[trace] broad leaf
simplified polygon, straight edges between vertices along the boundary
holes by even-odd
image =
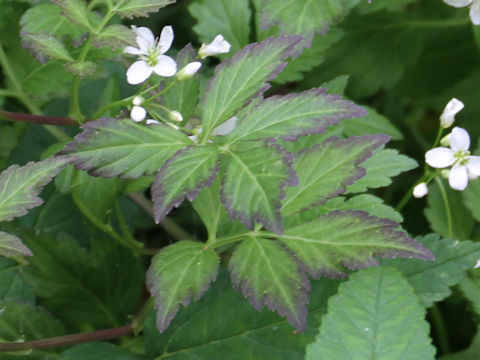
[[[144,357],[132,353],[118,345],[105,342],[92,342],[84,344],[75,345],[64,351],[58,358],[58,360],[142,360]]]
[[[283,96],[272,96],[238,114],[237,126],[227,138],[229,144],[242,140],[254,140],[264,138],[284,138],[293,140],[298,136],[324,132],[327,126],[335,124],[344,119],[366,115],[365,111],[360,107],[335,95],[325,94],[326,89],[317,88],[305,92]]]
[[[158,223],[175,207],[181,204],[186,197],[191,202],[202,188],[210,186],[215,179],[217,175],[219,167],[219,156],[218,149],[213,146],[190,146],[178,152],[166,162],[157,175],[154,183],[152,187],[152,197],[154,202],[155,220]]]
[[[431,251],[409,237],[403,232],[397,230],[399,224],[387,219],[380,219],[361,211],[334,211],[326,215],[319,216],[316,220],[286,229],[284,234],[278,238],[289,247],[303,264],[311,275],[316,278],[323,274],[330,276],[343,276],[347,274],[345,268],[352,270],[378,265],[378,261],[373,256],[392,258],[398,257],[415,258],[426,260],[432,260],[434,256]]]
[[[23,91],[38,98],[45,99],[49,99],[51,95],[60,96],[67,96],[70,92],[72,77],[72,75],[67,73],[61,61],[50,61],[35,68],[25,76],[21,85]]]
[[[219,260],[217,253],[212,249],[208,249],[203,243],[188,241],[181,241],[162,249],[153,259],[147,274],[147,287],[155,298],[155,306],[157,310],[156,322],[159,332],[165,331],[178,311],[180,304],[187,306],[192,297],[196,302],[206,292],[209,287],[211,282],[215,280],[218,272]]]
[[[248,45],[240,51],[231,59],[225,61],[216,68],[214,77],[210,81],[204,98],[202,122],[204,136],[208,137],[213,129],[231,117],[255,95],[260,95],[270,87],[267,82],[275,77],[285,66],[283,60],[294,55],[301,36],[283,36],[275,38],[269,38],[261,42]]]
[[[73,62],[74,60],[65,46],[60,40],[52,35],[41,33],[34,34],[23,32],[22,34],[23,42],[24,46],[30,49],[35,56],[38,61],[42,63],[46,62],[47,58],[60,60],[68,62]]]
[[[135,36],[133,31],[127,27],[123,25],[118,24],[114,24],[106,27],[98,34],[97,33],[93,40],[93,44],[98,47],[104,46],[108,46],[113,50],[117,49],[122,48],[129,45],[135,45]]]
[[[123,17],[126,17],[130,19],[141,16],[148,16],[149,13],[156,13],[159,9],[171,4],[175,3],[176,0],[113,0],[113,12]]]
[[[406,259],[384,260],[382,263],[389,266],[394,266],[399,269],[408,280],[413,287],[422,305],[426,307],[430,307],[436,302],[440,301],[446,298],[452,293],[449,288],[461,282],[466,276],[468,270],[473,268],[480,256],[480,244],[467,241],[459,242],[449,238],[441,239],[437,234],[431,234],[424,237],[418,237],[416,240],[432,251],[435,256],[435,260],[427,262],[415,259]]]
[[[470,210],[471,214],[475,219],[475,220],[480,221],[480,181],[471,181],[468,186],[462,194],[463,201],[466,207]]]
[[[332,297],[329,302],[328,313],[323,318],[316,341],[308,346],[306,360],[327,359],[343,359],[348,358],[358,360],[434,360],[435,350],[429,337],[429,325],[425,319],[425,309],[420,306],[412,288],[396,269],[382,267],[363,270],[351,276],[349,281],[340,285],[338,294]]]
[[[33,208],[42,204],[43,200],[38,195],[44,186],[63,168],[67,161],[66,157],[59,157],[48,159],[37,163],[31,162],[21,167],[17,165],[12,165],[0,174],[0,221],[8,221],[16,217],[25,215],[29,209]]]
[[[62,15],[72,22],[82,25],[88,29],[92,29],[89,20],[90,13],[87,9],[87,5],[84,0],[53,0],[53,2],[59,6],[62,10]]]
[[[222,34],[227,41],[232,45],[231,52],[234,53],[249,43],[250,23],[250,18],[251,14],[248,0],[238,0],[234,1],[226,0],[196,0],[187,8],[192,17],[196,18],[198,23],[192,28],[199,36],[200,41],[204,43],[210,43],[217,34]]]
[[[347,187],[348,192],[353,193],[363,192],[367,190],[367,188],[376,188],[388,186],[392,183],[391,177],[396,176],[403,172],[416,168],[418,165],[416,161],[404,155],[399,154],[397,150],[389,149],[382,149],[376,151],[374,155],[369,159],[362,163],[362,167],[366,169],[366,174],[361,179],[357,180],[354,184]]]
[[[326,310],[327,299],[336,292],[338,281],[324,278],[312,283],[312,294],[309,305],[307,330],[302,334],[292,331],[291,325],[277,314],[266,309],[260,312],[256,311],[247,300],[233,289],[226,271],[221,271],[218,279],[204,297],[197,302],[181,309],[169,328],[165,333],[159,334],[152,316],[145,325],[145,336],[147,355],[153,358],[157,357],[167,360],[202,360],[223,359],[234,360],[257,359],[294,360],[304,360],[306,345],[313,340],[318,328],[322,316]]]
[[[144,277],[140,259],[133,256],[131,252],[107,238],[91,240],[90,252],[83,248],[70,238],[63,238],[56,241],[42,235],[31,236],[23,235],[23,239],[32,250],[34,254],[29,260],[30,264],[24,271],[25,278],[42,300],[43,305],[72,328],[78,331],[87,327],[100,329],[124,325],[127,321],[127,317],[134,313],[137,308]]]
[[[364,106],[368,113],[366,116],[351,118],[341,122],[344,126],[344,133],[348,136],[357,135],[380,134],[390,135],[393,140],[400,140],[404,137],[401,132],[384,116],[378,113],[375,109]]]
[[[18,237],[8,233],[0,231],[0,255],[5,257],[22,256],[31,256],[33,255],[30,249],[24,245]]]
[[[103,118],[96,121],[90,121],[82,127],[84,131],[75,137],[75,141],[67,145],[63,152],[70,155],[77,169],[87,170],[92,175],[107,177],[119,176],[121,178],[130,179],[137,178],[143,175],[150,175],[155,173],[163,166],[164,162],[182,148],[192,144],[191,140],[184,134],[168,126],[159,124],[150,126],[135,123],[130,119],[121,119]]]
[[[222,182],[221,197],[227,211],[231,218],[239,220],[248,228],[252,230],[255,222],[263,225],[276,233],[283,233],[283,228],[280,207],[281,201],[284,197],[284,189],[286,185],[297,185],[296,175],[291,168],[292,155],[277,147],[272,145],[268,147],[262,147],[238,153],[230,152],[228,158],[224,158],[223,161],[230,161],[223,175],[222,173]]]
[[[348,185],[365,175],[365,168],[357,166],[373,155],[373,150],[385,144],[390,138],[384,135],[373,135],[360,137],[351,137],[347,139],[340,139],[336,137],[332,137],[317,145],[296,154],[293,166],[299,179],[299,186],[287,188],[286,193],[286,198],[282,206],[282,214],[286,216],[322,203],[329,199],[345,192]]]
[[[304,332],[306,328],[306,322],[308,298],[308,294],[311,290],[309,281],[304,273],[300,271],[298,263],[290,253],[280,246],[278,242],[254,236],[248,236],[235,250],[229,262],[229,268],[235,288],[241,291],[258,311],[262,310],[264,305],[283,316],[300,332]]]

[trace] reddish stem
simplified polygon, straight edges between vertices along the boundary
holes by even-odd
[[[59,125],[79,125],[76,121],[71,118],[67,117],[45,116],[39,115],[35,115],[19,113],[11,112],[0,110],[0,116],[9,120],[17,121],[34,123],[38,124]]]

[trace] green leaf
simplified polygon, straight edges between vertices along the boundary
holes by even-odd
[[[428,206],[424,211],[426,217],[433,231],[445,237],[451,237],[460,240],[469,240],[475,225],[475,221],[470,210],[464,204],[462,200],[462,193],[451,189],[445,181],[439,179],[443,184],[446,195],[446,200],[448,203],[448,211],[441,191],[437,183],[429,186],[428,202]]]
[[[21,167],[17,165],[12,165],[0,174],[0,221],[9,221],[16,217],[23,216],[31,209],[42,204],[43,200],[37,196],[43,188],[65,165],[68,160],[64,157],[55,157],[37,163],[31,162]]]
[[[327,316],[323,318],[316,341],[308,346],[306,360],[325,359],[385,360],[434,360],[435,350],[429,337],[429,325],[425,319],[425,309],[419,305],[413,290],[396,269],[380,267],[362,270],[352,275],[348,281],[340,285],[338,294],[330,298]]]
[[[179,206],[186,197],[191,202],[202,188],[210,186],[215,179],[217,175],[219,167],[219,155],[217,147],[211,146],[190,146],[178,152],[166,162],[157,175],[154,183],[152,187],[152,197],[154,202],[155,220],[158,223],[175,207]]]
[[[344,133],[348,136],[357,135],[380,134],[390,135],[393,140],[399,140],[403,139],[402,133],[384,116],[378,113],[375,109],[365,106],[363,107],[369,112],[366,116],[350,118],[342,122],[344,126]]]
[[[60,61],[50,61],[35,68],[25,76],[21,85],[23,91],[35,97],[44,99],[45,98],[49,99],[53,95],[59,97],[63,97],[68,95],[71,87],[72,75],[67,73],[64,67]]]
[[[92,238],[89,251],[79,246],[73,239],[65,237],[56,241],[43,235],[22,235],[23,239],[32,250],[34,254],[29,260],[30,264],[24,271],[24,276],[27,281],[34,289],[37,295],[42,298],[42,304],[76,331],[87,328],[101,329],[120,326],[127,323],[128,317],[136,311],[144,279],[141,260],[133,255],[127,250],[109,239],[101,238]]]
[[[299,271],[298,264],[292,255],[275,241],[253,236],[249,236],[237,246],[229,262],[229,268],[234,286],[243,293],[257,310],[261,311],[264,305],[284,317],[300,332],[304,332],[306,328],[306,322],[308,298],[308,293],[311,289],[309,282],[305,274]]]
[[[480,181],[471,181],[466,189],[462,193],[463,202],[465,206],[469,209],[472,216],[478,221],[480,221]]]
[[[477,333],[473,339],[468,349],[465,350],[460,352],[440,357],[439,360],[476,360],[478,357],[479,352],[480,354],[480,329],[477,329]]]
[[[302,34],[311,39],[315,33],[326,33],[330,25],[345,16],[360,0],[325,0],[307,1],[285,0],[265,0],[262,10],[262,27],[267,28],[275,24],[278,24],[283,33],[292,34]]]
[[[91,121],[82,126],[83,132],[75,137],[75,141],[67,145],[63,152],[70,155],[77,169],[86,170],[94,176],[112,177],[117,176],[126,179],[133,179],[141,176],[154,174],[163,166],[164,162],[179,150],[187,146],[192,145],[192,141],[184,134],[166,125],[147,126],[135,123],[130,119],[123,119],[103,118],[96,121]]]
[[[388,186],[392,183],[391,177],[393,177],[403,172],[416,168],[418,165],[416,161],[404,155],[399,154],[397,150],[389,149],[378,149],[371,158],[362,163],[362,167],[366,169],[366,174],[361,178],[351,185],[347,187],[348,192],[353,193],[363,192],[367,190],[367,188],[376,188]]]
[[[185,308],[181,308],[178,314],[166,332],[159,334],[152,316],[145,324],[145,336],[147,355],[154,358],[165,360],[208,360],[217,359],[240,360],[251,359],[304,360],[305,346],[314,339],[322,316],[326,310],[327,299],[336,292],[338,281],[324,278],[311,284],[313,289],[309,305],[307,330],[302,334],[292,332],[292,328],[286,319],[266,309],[258,313],[247,300],[233,289],[226,271],[221,271],[217,280],[203,298]]]
[[[33,255],[29,248],[25,246],[19,238],[6,232],[0,231],[0,255],[5,257],[22,256],[31,256]]]
[[[249,43],[250,25],[250,19],[251,13],[248,0],[238,0],[234,1],[226,0],[196,0],[189,5],[188,10],[191,16],[197,20],[197,24],[192,28],[199,36],[200,41],[204,43],[210,43],[216,35],[222,34],[227,41],[232,45],[230,53],[234,53]]]
[[[46,58],[56,59],[68,62],[73,62],[74,60],[68,51],[63,43],[57,38],[52,35],[43,33],[31,34],[25,32],[21,34],[23,39],[23,43],[25,47],[29,48],[35,56],[39,62],[43,63],[48,59]]]
[[[322,143],[296,154],[293,166],[299,179],[299,186],[286,188],[286,198],[282,205],[282,214],[286,216],[322,203],[329,199],[345,192],[346,187],[365,174],[365,170],[358,165],[373,155],[373,150],[385,144],[389,139],[385,134],[360,137],[351,137],[347,139],[340,139],[336,137],[331,137]]]
[[[206,248],[205,244],[191,241],[181,241],[164,248],[154,256],[150,267],[147,273],[147,287],[155,298],[155,306],[157,310],[156,324],[160,332],[165,331],[178,311],[180,304],[187,305],[192,297],[196,301],[206,292],[209,287],[211,282],[215,280],[218,272],[219,260],[218,256],[214,250]]]
[[[343,276],[347,274],[345,268],[352,270],[378,265],[378,261],[373,256],[392,258],[399,257],[416,258],[427,260],[433,260],[433,255],[431,251],[409,237],[402,231],[398,231],[399,224],[387,219],[380,219],[361,211],[334,211],[328,214],[319,216],[316,220],[285,229],[285,234],[278,238],[293,251],[295,255],[304,265],[309,273],[316,278],[323,274],[331,276]]]
[[[281,96],[272,96],[242,111],[238,115],[237,125],[232,133],[228,135],[226,140],[228,144],[240,141],[268,138],[283,138],[289,140],[293,140],[298,136],[324,132],[327,126],[335,124],[344,119],[366,115],[365,111],[360,107],[335,95],[325,94],[325,89],[317,88],[305,92]]]
[[[62,10],[62,15],[72,22],[82,25],[87,29],[91,29],[91,27],[89,19],[90,15],[86,4],[84,0],[53,0],[53,2],[59,6]]]
[[[122,48],[129,45],[135,45],[135,36],[132,30],[125,26],[120,24],[114,24],[106,27],[98,34],[97,33],[93,39],[92,44],[97,47],[108,46],[113,50],[117,49]]]
[[[465,297],[470,303],[473,309],[477,315],[480,315],[480,278],[478,275],[478,271],[474,271],[467,273],[467,275],[459,284],[459,288]]]
[[[17,301],[20,300],[25,303],[35,303],[35,297],[33,292],[23,278],[20,272],[21,268],[17,262],[13,260],[5,258],[0,258],[0,299],[7,300],[13,300]]]
[[[145,358],[134,354],[115,344],[104,342],[91,342],[85,344],[75,345],[62,353],[58,359],[59,360],[141,360]]]
[[[97,68],[97,64],[91,61],[83,61],[79,62],[72,62],[65,65],[65,69],[69,72],[80,77],[85,77],[94,74],[94,73]]]
[[[278,146],[272,145],[266,147],[262,147],[236,153],[228,152],[230,162],[222,176],[221,199],[230,217],[240,221],[249,229],[253,230],[255,221],[278,234],[283,232],[282,218],[280,212],[281,201],[284,197],[284,189],[286,185],[294,185],[298,182],[296,176],[291,167],[291,154],[287,153]]]
[[[275,77],[285,66],[283,60],[294,55],[297,46],[301,38],[297,36],[269,38],[261,42],[248,45],[240,51],[231,59],[225,61],[216,68],[214,77],[210,81],[203,102],[203,115],[202,120],[203,134],[207,139],[213,129],[231,117],[254,96],[259,96],[270,87],[267,82]]]
[[[176,2],[176,0],[112,0],[113,6],[112,11],[122,17],[126,17],[130,19],[137,17],[143,16],[147,17],[149,13],[156,13],[159,9]]]
[[[422,244],[433,252],[436,260],[427,262],[415,259],[405,259],[385,260],[381,263],[398,268],[413,287],[420,301],[420,304],[426,307],[430,307],[436,302],[440,301],[446,298],[451,294],[450,287],[455,285],[465,278],[468,270],[472,269],[478,259],[480,259],[480,243],[473,243],[469,241],[459,242],[449,238],[442,239],[435,234],[415,238],[415,240]]]

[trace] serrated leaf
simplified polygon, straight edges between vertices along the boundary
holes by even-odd
[[[12,165],[0,174],[0,221],[9,221],[16,217],[24,215],[31,209],[42,204],[43,200],[38,196],[43,186],[50,182],[53,177],[60,172],[68,160],[64,157],[58,157],[48,159],[37,163],[31,162],[21,167],[17,165]]]
[[[92,28],[89,21],[89,12],[86,3],[82,0],[53,0],[53,2],[59,6],[63,10],[62,14],[69,20],[75,23],[82,25],[88,29]]]
[[[147,17],[149,13],[153,13],[158,11],[159,9],[176,2],[176,0],[113,0],[113,6],[112,11],[122,17],[126,17],[130,19],[137,17],[143,16]]]
[[[252,230],[256,221],[276,233],[283,233],[283,226],[280,211],[280,203],[284,196],[284,189],[286,185],[295,185],[297,181],[296,175],[291,168],[292,155],[277,147],[272,145],[267,147],[261,147],[238,153],[230,152],[228,159],[229,163],[222,177],[221,199],[230,217],[239,220],[248,228]]]
[[[436,234],[429,235],[415,238],[415,240],[422,244],[433,252],[436,260],[427,262],[415,259],[403,260],[405,259],[385,260],[381,263],[398,268],[413,287],[420,301],[420,304],[426,307],[431,307],[434,303],[442,300],[448,297],[451,293],[450,287],[456,285],[466,277],[468,270],[473,268],[480,256],[480,243],[473,243],[469,241],[463,241],[461,242],[446,238],[442,239]]]
[[[204,360],[223,359],[234,360],[257,359],[294,360],[304,360],[305,346],[314,339],[322,316],[326,310],[327,299],[336,292],[338,281],[325,278],[312,282],[312,294],[309,305],[307,330],[303,334],[292,332],[291,325],[277,314],[266,309],[260,312],[256,311],[247,300],[233,289],[227,271],[221,271],[217,280],[201,300],[181,309],[165,333],[159,334],[153,316],[147,320],[144,330],[147,354],[153,358],[169,360]]]
[[[215,280],[218,272],[219,260],[217,253],[212,249],[205,248],[205,244],[191,241],[181,241],[164,248],[154,257],[147,273],[147,286],[152,295],[155,297],[155,306],[157,310],[156,324],[160,332],[165,331],[178,311],[180,304],[186,306],[192,297],[195,301],[202,297],[209,287],[211,282]]]
[[[394,140],[399,140],[403,139],[402,133],[384,116],[378,113],[375,109],[365,106],[364,107],[368,112],[367,116],[350,118],[342,122],[344,126],[344,133],[348,136],[356,135],[379,134],[385,134],[390,136]]]
[[[348,192],[353,193],[363,192],[367,190],[367,188],[376,188],[388,186],[393,182],[391,178],[403,172],[416,168],[418,165],[416,161],[404,155],[399,154],[397,150],[389,149],[381,149],[376,151],[374,155],[369,159],[362,163],[362,167],[366,169],[366,174],[361,178],[351,185],[347,187]]]
[[[249,236],[237,246],[229,262],[229,268],[234,286],[244,294],[258,311],[262,310],[264,305],[283,316],[300,332],[304,332],[306,328],[306,321],[308,298],[308,294],[311,290],[309,282],[305,274],[299,271],[299,265],[289,252],[280,246],[277,242],[259,237]]]
[[[202,118],[203,134],[208,137],[213,129],[230,118],[255,95],[260,95],[270,87],[267,82],[275,77],[285,66],[283,60],[294,55],[297,46],[302,38],[298,36],[283,36],[275,38],[269,38],[261,42],[248,45],[240,51],[232,58],[225,61],[216,68],[214,77],[210,81],[203,102],[203,114]]]
[[[41,33],[33,34],[25,32],[21,34],[23,41],[24,46],[30,49],[36,58],[39,62],[43,63],[48,59],[46,58],[56,59],[68,62],[73,62],[74,60],[68,51],[63,43],[58,38],[51,35],[45,33]]]
[[[429,325],[425,319],[425,309],[420,306],[412,288],[396,269],[380,267],[372,269],[366,269],[352,275],[348,281],[340,285],[338,294],[332,297],[329,302],[328,313],[323,318],[316,341],[308,346],[306,360],[323,359],[340,359],[349,358],[357,360],[434,360],[435,350],[429,337]]]
[[[363,166],[365,160],[373,155],[373,150],[385,144],[390,138],[384,135],[371,135],[373,136],[353,137],[342,139],[332,137],[317,145],[296,154],[293,166],[299,179],[299,186],[286,188],[286,198],[282,205],[282,215],[287,216],[322,203],[329,199],[345,192],[348,186],[365,174]],[[362,167],[358,166],[362,162]]]
[[[79,246],[75,240],[65,237],[54,240],[42,234],[33,235],[23,234],[22,239],[31,249],[34,254],[29,260],[30,265],[24,269],[23,276],[34,289],[38,297],[42,298],[42,304],[73,329],[118,327],[127,323],[127,317],[136,312],[144,279],[143,267],[140,258],[136,257],[128,250],[107,238],[91,238],[89,251]]]
[[[0,231],[0,255],[5,257],[20,256],[31,256],[33,255],[30,249],[23,244],[21,240],[17,237],[6,232]]]
[[[470,181],[467,188],[462,192],[463,203],[464,203],[466,207],[470,210],[471,214],[478,221],[480,221],[480,181]]]
[[[75,345],[61,353],[57,360],[141,360],[145,358],[132,353],[118,345],[105,342],[91,342],[85,344]]]
[[[361,116],[367,114],[362,108],[336,95],[325,94],[326,89],[318,88],[300,93],[296,93],[284,96],[272,96],[239,113],[236,128],[227,136],[226,143],[231,144],[239,141],[252,140],[264,138],[281,138],[292,140],[299,136],[324,132],[327,126],[335,124],[344,119]]]
[[[127,27],[123,25],[119,24],[114,24],[106,27],[98,34],[96,34],[92,42],[93,45],[97,47],[108,46],[113,50],[117,49],[122,48],[129,45],[135,45],[135,36],[133,31]]]
[[[360,0],[325,0],[307,1],[285,0],[265,0],[262,9],[262,27],[267,28],[275,24],[278,24],[283,33],[292,34],[302,34],[311,38],[316,33],[321,33],[325,34],[332,23],[337,21],[347,14]]]
[[[111,177],[118,176],[125,179],[133,179],[145,175],[151,175],[155,173],[163,166],[164,162],[179,150],[187,146],[192,145],[192,141],[184,134],[168,126],[159,124],[150,126],[138,124],[129,119],[102,118],[96,121],[91,121],[82,126],[83,132],[75,137],[74,141],[68,145],[62,152],[70,155],[74,164],[78,169],[85,170],[95,176]]]
[[[97,66],[94,62],[90,61],[83,61],[79,62],[72,62],[65,65],[65,69],[69,72],[80,77],[84,77],[90,75],[92,75],[95,71],[97,67]]]
[[[251,13],[248,0],[237,0],[233,2],[229,0],[198,0],[193,2],[188,8],[189,14],[197,20],[197,24],[192,28],[199,36],[201,43],[210,43],[217,34],[222,34],[227,41],[232,45],[231,52],[234,53],[249,43],[250,23],[250,19]]]
[[[154,183],[152,187],[152,197],[154,202],[155,220],[158,224],[173,208],[178,206],[185,198],[192,202],[200,190],[211,185],[217,175],[219,167],[219,153],[217,147],[211,146],[191,146],[183,149],[178,152],[166,162],[157,175]]]
[[[316,220],[285,229],[285,234],[278,238],[292,250],[297,258],[305,265],[306,269],[313,277],[317,278],[322,274],[329,276],[343,276],[347,274],[345,268],[352,270],[379,265],[374,256],[390,258],[400,257],[415,258],[431,261],[434,257],[431,251],[409,237],[402,231],[398,231],[399,224],[390,220],[377,218],[361,211],[350,211],[334,211],[328,214],[319,216]]]
[[[442,181],[448,203],[449,210],[447,212],[446,204],[438,185],[436,183],[429,186],[429,193],[427,199],[428,203],[428,207],[424,209],[424,213],[429,223],[432,230],[445,237],[451,237],[460,240],[467,240],[471,238],[471,234],[475,225],[475,221],[470,210],[463,204],[461,192],[456,191],[451,189],[443,178],[438,181]]]

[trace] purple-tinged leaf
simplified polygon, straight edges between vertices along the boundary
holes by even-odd
[[[180,304],[187,305],[192,297],[196,301],[204,294],[209,287],[211,282],[215,280],[218,272],[219,260],[217,253],[213,250],[206,247],[203,243],[188,241],[181,241],[172,245],[163,248],[158,254],[153,257],[151,265],[147,273],[147,287],[155,299],[155,306],[157,310],[157,326],[160,332],[163,332],[168,326],[178,311]]]
[[[346,269],[352,270],[379,265],[374,256],[393,258],[397,257],[414,258],[425,260],[433,260],[434,256],[432,252],[410,237],[404,232],[398,230],[399,224],[391,220],[378,218],[361,211],[334,211],[328,214],[319,216],[316,220],[286,229],[284,235],[278,237],[295,255],[303,264],[308,272],[317,279],[322,274],[329,276],[346,276]]]
[[[22,46],[29,49],[35,57],[40,63],[45,63],[49,59],[55,59],[67,62],[73,62],[74,60],[61,40],[50,34],[41,33],[33,34],[25,32],[21,33],[22,41]]]
[[[176,0],[113,0],[113,6],[112,11],[122,17],[126,17],[130,19],[141,16],[148,17],[148,14],[157,12],[159,9],[171,4],[175,3]]]
[[[271,145],[267,147],[261,147],[238,153],[228,152],[229,163],[222,179],[221,198],[230,217],[240,221],[248,228],[252,230],[255,222],[278,234],[283,232],[282,218],[280,212],[281,201],[284,197],[286,185],[293,186],[297,184],[297,177],[291,167],[292,156],[280,147]]]
[[[86,2],[83,0],[52,0],[53,4],[54,3],[62,9],[62,15],[66,17],[69,21],[80,24],[88,29],[92,29],[89,19],[93,14],[88,11]]]
[[[166,162],[157,175],[154,183],[152,187],[152,196],[154,204],[155,220],[158,223],[175,207],[181,204],[186,197],[191,202],[202,188],[209,186],[214,181],[219,169],[219,153],[215,146],[191,146],[179,151],[171,158]]]
[[[106,27],[100,33],[95,35],[93,39],[92,44],[97,47],[108,46],[113,50],[117,49],[122,48],[129,45],[136,45],[134,32],[126,26],[119,24],[114,24]]]
[[[296,154],[293,166],[299,177],[299,186],[286,189],[286,199],[282,206],[282,215],[287,216],[319,204],[346,191],[346,187],[365,175],[365,169],[358,165],[373,155],[373,150],[385,144],[390,138],[385,135],[369,135],[371,136],[353,137],[344,140],[334,137],[329,138],[322,143],[300,152]]]
[[[141,176],[154,174],[163,166],[164,162],[179,150],[187,146],[192,145],[192,141],[184,134],[168,126],[160,124],[147,126],[135,123],[130,119],[123,119],[103,118],[96,121],[91,121],[82,126],[84,131],[75,137],[74,141],[67,145],[62,153],[70,155],[73,163],[77,169],[86,170],[93,176],[112,177],[117,176],[124,179],[133,179]]]
[[[281,246],[278,242],[258,237],[248,236],[235,250],[229,263],[232,280],[236,289],[241,291],[246,296],[256,309],[260,311],[264,305],[283,316],[300,332],[304,332],[306,328],[306,320],[308,300],[308,294],[311,290],[309,282],[305,274],[299,270],[299,265],[292,255]]]
[[[264,138],[283,138],[287,140],[294,140],[298,136],[321,133],[330,125],[337,124],[341,120],[366,115],[366,111],[359,106],[336,95],[327,94],[325,89],[318,88],[300,93],[295,93],[284,96],[272,96],[262,101],[251,108],[246,109],[238,114],[238,124],[233,132],[228,135],[227,142],[232,143],[242,140],[254,140]]]
[[[210,81],[204,98],[202,122],[203,126],[203,135],[208,138],[214,128],[226,121],[255,96],[263,94],[270,86],[266,83],[273,79],[283,69],[286,64],[283,60],[296,54],[298,44],[301,40],[302,36],[282,36],[275,38],[271,37],[259,43],[253,43],[243,48],[232,58],[221,63],[215,70],[215,75]]]
[[[0,255],[6,257],[19,256],[32,256],[33,254],[29,248],[17,237],[6,232],[0,231]]]
[[[53,177],[61,171],[68,161],[67,157],[55,157],[38,162],[30,162],[23,166],[13,165],[0,173],[0,221],[9,221],[16,217],[23,216],[31,209],[42,204],[43,200],[38,196],[44,185],[50,182]]]

